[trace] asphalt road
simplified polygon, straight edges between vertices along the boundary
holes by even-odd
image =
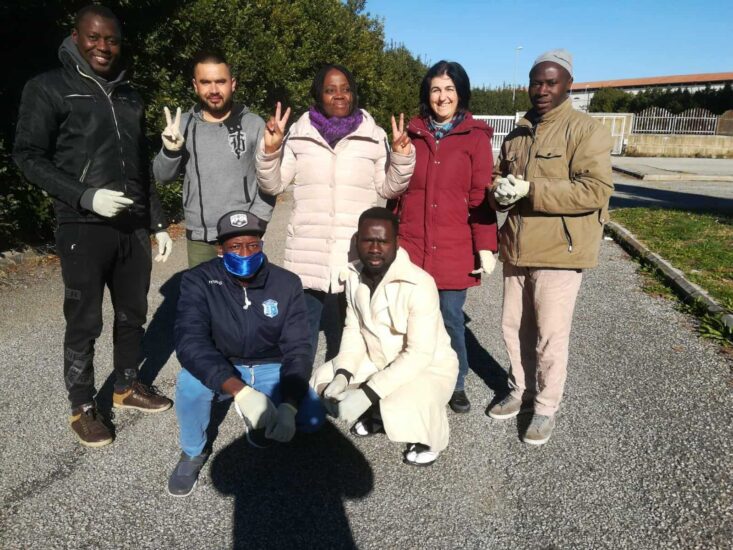
[[[705,181],[684,181],[680,180],[658,181],[644,181],[628,176],[614,172],[615,191],[610,204],[611,208],[645,207],[656,208],[675,208],[698,211],[718,212],[729,215],[733,215],[733,182]]]
[[[527,424],[525,417],[501,422],[484,417],[483,409],[505,382],[506,357],[499,328],[501,290],[498,272],[469,294],[467,307],[472,369],[466,385],[475,408],[467,415],[451,415],[451,444],[432,468],[416,469],[400,463],[400,446],[380,436],[355,441],[341,425],[330,425],[318,435],[296,438],[292,444],[258,452],[241,443],[241,422],[233,412],[225,418],[196,492],[184,500],[167,496],[165,482],[178,457],[176,417],[173,411],[150,416],[130,411],[116,414],[117,440],[98,451],[80,448],[66,425],[67,408],[61,373],[63,322],[61,312],[62,287],[57,266],[46,265],[0,285],[0,412],[0,548],[19,548],[387,548],[730,548],[733,529],[731,362],[695,335],[691,319],[675,310],[672,303],[642,293],[635,265],[613,242],[603,242],[600,267],[586,273],[575,316],[566,393],[554,437],[542,448],[529,447],[520,442],[518,428]],[[144,374],[172,397],[178,366],[173,349],[171,330],[178,276],[185,263],[185,243],[177,241],[172,259],[154,268]],[[111,363],[111,310],[107,302],[104,332],[97,345],[97,377],[103,403],[109,403]],[[289,201],[279,203],[265,248],[275,263],[280,261]]]

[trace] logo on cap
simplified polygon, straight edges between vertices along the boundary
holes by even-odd
[[[240,228],[245,226],[249,223],[246,214],[240,213],[230,216],[230,224],[234,227]]]

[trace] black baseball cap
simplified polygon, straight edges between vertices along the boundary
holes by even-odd
[[[224,214],[219,220],[217,224],[217,238],[220,243],[227,239],[235,236],[246,235],[257,235],[261,236],[265,233],[267,225],[266,221],[262,220],[250,212],[240,210],[236,210]]]

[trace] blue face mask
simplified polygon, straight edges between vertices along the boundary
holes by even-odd
[[[228,272],[237,277],[248,278],[255,274],[262,264],[264,260],[264,253],[261,251],[249,256],[243,257],[233,253],[225,253],[223,256],[224,266]]]

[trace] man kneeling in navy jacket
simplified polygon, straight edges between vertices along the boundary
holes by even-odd
[[[223,256],[199,265],[184,274],[181,285],[175,327],[176,353],[183,368],[178,375],[175,404],[180,429],[181,457],[168,481],[168,492],[174,496],[188,496],[195,487],[198,475],[209,454],[206,435],[213,399],[234,398],[235,406],[245,422],[248,442],[261,447],[267,438],[281,442],[289,442],[297,429],[306,432],[316,431],[324,421],[324,412],[317,395],[308,385],[312,367],[310,337],[302,285],[297,275],[269,263],[262,251],[262,239],[267,223],[248,212],[234,211],[224,215],[218,222],[218,237]]]

